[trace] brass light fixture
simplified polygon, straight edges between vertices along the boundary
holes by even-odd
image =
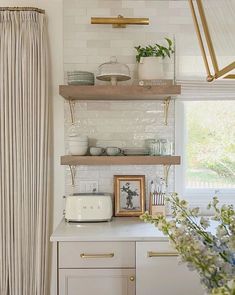
[[[149,25],[149,18],[126,18],[121,15],[118,15],[118,17],[91,17],[91,24],[110,24],[115,28],[125,28],[127,24],[128,25]]]
[[[216,79],[221,78],[231,79],[235,79],[235,74],[229,73],[235,69],[235,61],[226,66],[220,69],[218,63],[210,32],[203,5],[202,0],[189,0],[191,10],[195,28],[197,35],[201,51],[205,66],[207,74],[207,81],[210,82]],[[209,62],[207,57],[206,50],[208,50],[214,73],[212,74],[210,69]],[[198,17],[196,11],[196,5],[197,7]],[[200,24],[202,27],[202,31],[201,33]]]

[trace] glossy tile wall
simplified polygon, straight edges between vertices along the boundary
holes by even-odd
[[[76,103],[75,120],[81,134],[87,134],[90,139],[90,145],[94,145],[103,147],[112,146],[117,146],[122,148],[129,147],[145,147],[145,139],[157,137],[164,138],[174,141],[174,103],[172,102],[169,112],[169,121],[168,126],[164,126],[163,109],[162,102],[100,102],[86,102]],[[79,191],[82,189],[79,185],[79,180],[98,180],[99,184],[99,190],[105,192],[112,192],[113,188],[113,184],[112,180],[114,174],[125,174],[129,175],[136,174],[145,174],[149,180],[156,176],[163,176],[163,168],[159,166],[94,166],[90,167],[86,166],[79,166],[76,171],[76,190]],[[68,152],[68,131],[71,125],[69,107],[68,103],[65,103],[65,130],[66,136],[65,140],[66,148],[66,152]],[[66,184],[67,192],[71,192],[71,181],[69,169],[66,169]],[[173,170],[172,168],[170,180],[170,189],[173,190]]]
[[[100,64],[109,60],[111,55],[116,55],[120,62],[127,63],[131,70],[133,80],[126,83],[136,83],[137,75],[134,46],[141,44],[144,45],[157,42],[167,36],[171,37],[175,34],[177,45],[177,56],[183,62],[177,63],[177,76],[184,71],[184,75],[190,74],[192,67],[187,64],[187,56],[200,54],[192,44],[194,39],[193,26],[187,1],[162,1],[148,0],[144,1],[108,0],[71,0],[64,2],[64,70],[66,83],[66,72],[70,70],[83,70],[95,72]],[[168,127],[163,124],[163,108],[161,102],[137,102],[84,102],[76,103],[75,114],[76,123],[81,133],[89,135],[91,145],[127,147],[143,147],[146,139],[158,137],[174,140],[174,102],[170,106]],[[98,180],[100,191],[113,192],[113,174],[145,174],[148,181],[157,175],[163,177],[163,168],[159,166],[114,166],[110,167],[94,166],[90,167],[83,166],[77,167],[76,176],[76,189],[80,191],[79,180]],[[90,25],[90,16],[116,16],[120,14],[132,17],[149,17],[151,26],[129,26],[125,29],[114,29],[108,25]],[[69,104],[65,102],[65,143],[67,152],[67,137],[70,124]],[[67,193],[71,192],[71,180],[68,167],[66,169],[66,189]],[[174,169],[170,169],[169,190],[174,191]],[[181,47],[182,39],[184,37],[184,45]]]

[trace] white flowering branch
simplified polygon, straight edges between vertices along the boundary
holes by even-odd
[[[213,210],[215,214],[212,219],[217,222],[216,232],[214,235],[208,231],[210,224],[210,219],[203,217],[199,218],[200,213],[199,208],[189,209],[187,202],[184,200],[180,200],[176,193],[168,198],[172,211],[172,219],[168,219],[163,216],[152,217],[147,212],[140,217],[145,221],[153,224],[166,235],[168,236],[170,241],[181,256],[182,261],[186,262],[189,268],[198,272],[201,278],[201,282],[210,294],[217,295],[235,295],[235,212],[232,205],[223,205],[220,209],[218,200],[215,196],[213,202],[208,205],[208,208]]]

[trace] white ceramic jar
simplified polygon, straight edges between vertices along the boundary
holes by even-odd
[[[138,78],[140,81],[143,80],[147,80],[164,79],[163,61],[162,57],[141,57],[140,62],[138,65]]]

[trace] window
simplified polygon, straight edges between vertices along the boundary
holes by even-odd
[[[192,198],[196,196],[207,196],[211,198],[216,190],[220,195],[231,195],[235,196],[235,100],[214,100],[200,101],[183,101],[176,103],[176,152],[182,156],[182,165],[178,169],[176,173],[176,190],[184,197]],[[208,199],[204,200],[207,204]]]

